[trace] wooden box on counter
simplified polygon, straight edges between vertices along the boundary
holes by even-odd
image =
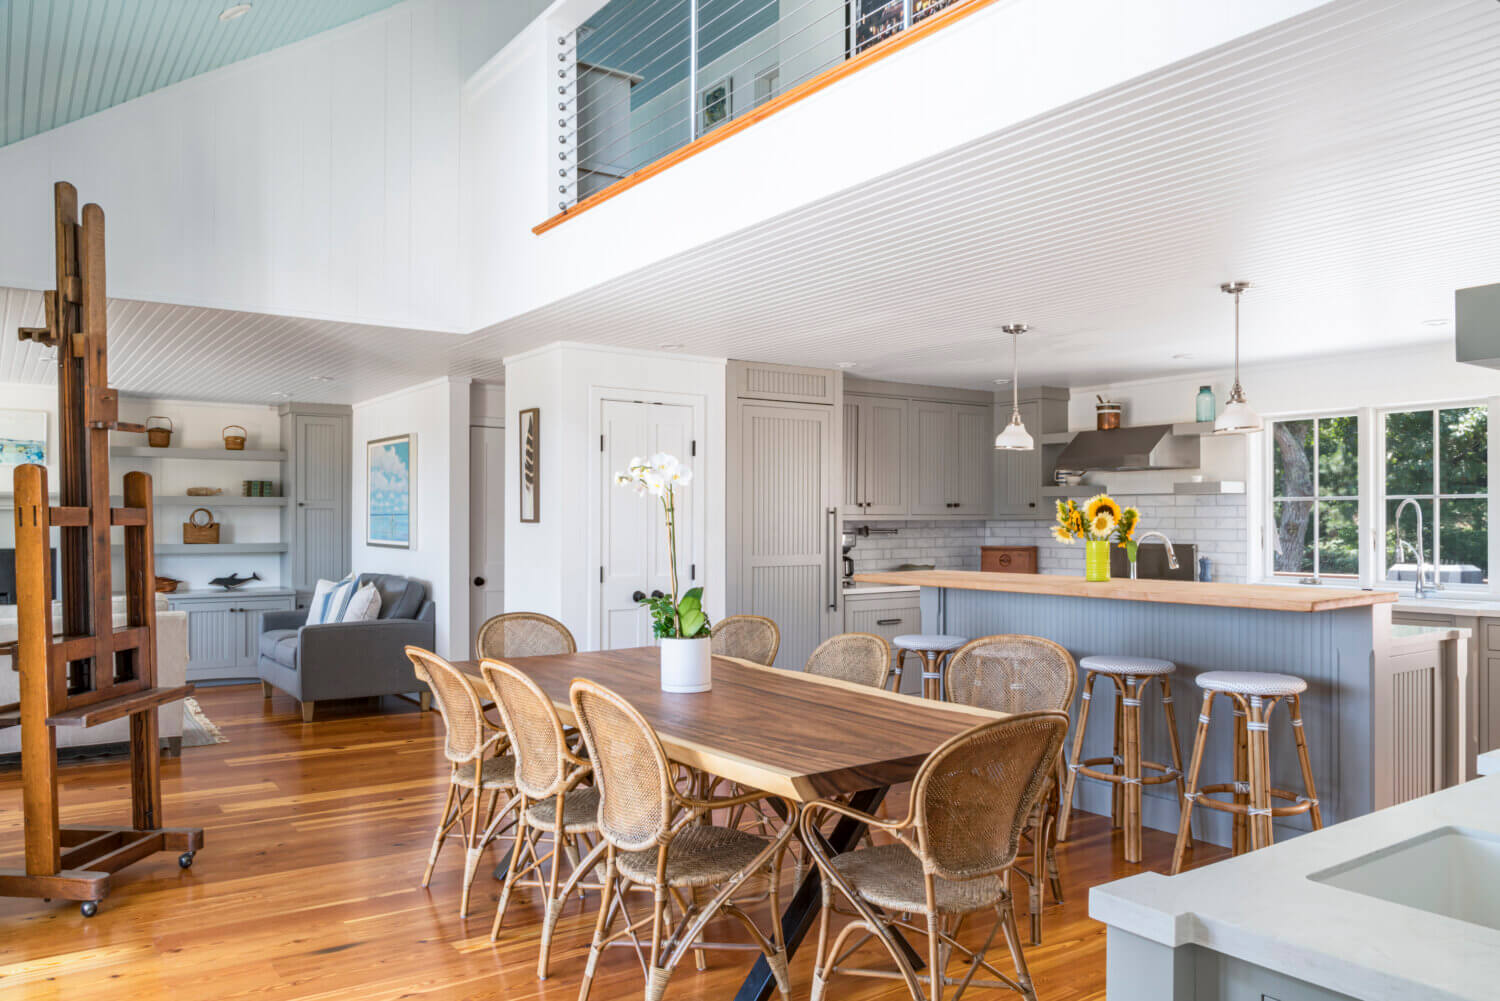
[[[1038,573],[1038,546],[982,546],[981,551],[980,570],[985,572]]]

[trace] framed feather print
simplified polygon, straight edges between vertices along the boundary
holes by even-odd
[[[538,523],[540,519],[540,408],[529,408],[519,412],[520,498],[520,522],[525,523]]]

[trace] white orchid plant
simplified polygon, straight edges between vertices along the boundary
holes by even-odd
[[[700,638],[709,635],[710,622],[702,606],[703,587],[694,587],[677,599],[678,583],[676,534],[676,493],[692,482],[692,471],[671,454],[657,453],[645,459],[634,457],[625,471],[615,474],[616,485],[632,488],[640,498],[648,495],[658,498],[662,506],[666,527],[670,581],[670,594],[644,598],[639,602],[649,607],[652,615],[654,635],[658,638]]]

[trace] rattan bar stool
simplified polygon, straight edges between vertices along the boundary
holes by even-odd
[[[1204,692],[1171,872],[1179,873],[1187,847],[1192,806],[1203,806],[1235,815],[1233,845],[1235,855],[1269,846],[1273,842],[1272,818],[1310,813],[1314,831],[1323,827],[1300,710],[1300,696],[1308,686],[1303,679],[1285,674],[1219,671],[1200,674],[1195,681]],[[1226,695],[1235,707],[1235,782],[1197,786],[1215,695]],[[1302,795],[1270,785],[1269,722],[1275,707],[1284,700],[1288,704],[1305,791]],[[1209,798],[1211,794],[1232,794],[1235,800],[1227,802]],[[1273,798],[1291,803],[1286,806],[1272,806]]]
[[[1124,829],[1124,857],[1127,862],[1140,863],[1142,856],[1142,786],[1176,782],[1183,816],[1187,816],[1182,760],[1169,678],[1176,668],[1172,661],[1138,657],[1107,655],[1084,657],[1080,663],[1085,673],[1080,713],[1075,731],[1058,826],[1058,841],[1065,841],[1079,775],[1115,784],[1111,811],[1115,826]],[[1081,755],[1095,681],[1101,676],[1113,683],[1120,695],[1115,707],[1114,752],[1111,756],[1082,759]],[[1159,682],[1172,760],[1170,765],[1141,759],[1141,708],[1143,695],[1153,679]],[[1112,765],[1111,773],[1098,770],[1097,765]]]
[[[923,662],[923,696],[930,699],[940,699],[944,697],[943,674],[948,660],[954,652],[963,646],[968,640],[964,637],[942,634],[904,634],[894,638],[892,644],[897,652],[893,672],[894,679],[893,690],[900,691],[905,656],[908,652],[917,654]]]

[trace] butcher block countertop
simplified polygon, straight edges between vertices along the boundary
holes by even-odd
[[[1233,584],[1229,583],[1115,579],[1105,582],[1086,582],[1082,576],[961,571],[898,571],[855,574],[854,581],[866,584],[899,585],[1133,601],[1310,613],[1396,602],[1396,592],[1313,586]]]

